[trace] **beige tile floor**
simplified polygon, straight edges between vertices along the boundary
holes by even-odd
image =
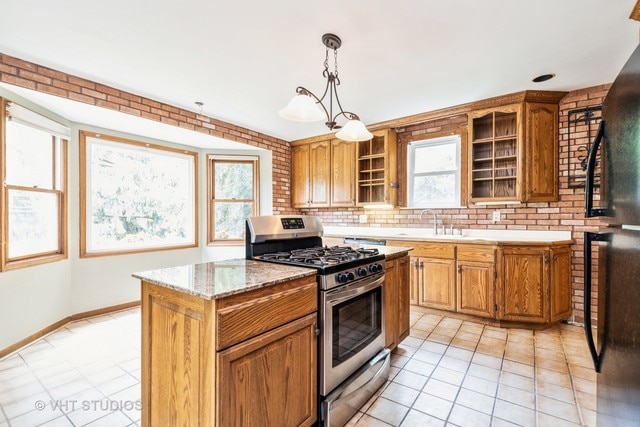
[[[391,378],[348,424],[360,426],[512,426],[595,426],[595,374],[591,366],[581,327],[564,325],[540,332],[512,329],[501,329],[434,313],[414,307],[411,314],[412,332],[393,354]],[[71,323],[0,361],[0,427],[45,426],[80,426],[104,427],[137,426],[140,420],[140,314],[138,308]]]
[[[390,379],[348,424],[352,426],[459,426],[463,427],[502,426],[595,426],[595,372],[592,366],[582,328],[564,324],[542,331],[535,332],[519,329],[504,329],[443,315],[412,306],[410,336],[404,340],[392,355]]]

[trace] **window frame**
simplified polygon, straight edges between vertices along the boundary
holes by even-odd
[[[80,168],[79,176],[80,190],[80,258],[91,258],[105,256],[163,251],[199,247],[198,214],[198,152],[169,147],[105,134],[81,130],[79,134]],[[88,215],[91,211],[87,194],[88,174],[89,170],[88,160],[87,138],[93,138],[112,143],[130,145],[134,147],[143,147],[154,150],[191,156],[193,160],[193,230],[194,242],[176,245],[148,246],[131,249],[101,250],[88,250],[87,228]]]
[[[407,207],[412,208],[458,208],[462,207],[463,201],[463,184],[465,163],[463,157],[463,151],[464,137],[459,132],[447,135],[413,141],[408,144],[407,151],[407,173],[406,178],[407,196]],[[454,200],[449,203],[430,203],[416,204],[414,200],[414,176],[431,176],[450,175],[452,172],[455,177],[455,191]],[[420,148],[437,146],[455,144],[456,152],[456,169],[415,173],[415,152]]]
[[[252,216],[259,215],[260,209],[260,158],[256,155],[220,155],[210,154],[207,159],[207,246],[236,246],[245,244],[245,239],[215,239],[215,220],[214,215],[216,202],[222,202],[227,203],[232,202],[243,203],[252,202]],[[215,163],[232,163],[253,164],[253,199],[215,199]]]
[[[5,271],[33,266],[68,259],[68,208],[67,204],[68,166],[68,139],[49,131],[51,135],[52,159],[52,188],[28,187],[6,183],[7,166],[6,161],[7,144],[6,125],[8,104],[15,102],[5,98],[0,98],[0,155],[1,159],[0,168],[3,182],[0,200],[0,210],[2,214],[0,229],[0,233],[3,243],[0,250],[0,271]],[[9,237],[9,194],[11,190],[38,193],[56,194],[58,204],[58,244],[56,250],[35,253],[9,258],[8,241]],[[22,123],[25,126],[29,126],[42,131],[47,131],[41,128]],[[27,109],[35,114],[40,114]]]

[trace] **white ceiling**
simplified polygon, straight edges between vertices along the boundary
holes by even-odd
[[[328,0],[312,2],[296,0],[265,1],[253,0],[111,0],[3,1],[0,17],[0,52],[195,111],[194,101],[203,101],[205,114],[287,140],[292,140],[328,132],[322,123],[295,123],[280,118],[276,113],[292,97],[297,86],[302,85],[319,95],[324,88],[322,69],[325,53],[321,35],[331,31],[341,37],[344,45],[339,49],[340,97],[343,107],[358,114],[365,123],[373,123],[527,89],[570,90],[611,82],[638,43],[638,22],[627,19],[636,0],[547,0],[525,1],[503,0]],[[556,73],[554,80],[534,85],[530,79],[542,73]]]

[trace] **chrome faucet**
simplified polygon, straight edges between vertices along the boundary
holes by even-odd
[[[424,219],[423,218],[423,215],[428,212],[429,213],[433,215],[433,234],[436,235],[438,234],[437,225],[437,217],[436,213],[431,210],[427,209],[426,209],[422,211],[420,215],[420,220]]]

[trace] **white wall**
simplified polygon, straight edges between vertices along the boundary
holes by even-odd
[[[244,257],[244,246],[206,247],[206,154],[240,154],[260,156],[261,214],[270,214],[272,210],[272,170],[271,152],[259,149],[243,150],[215,150],[215,145],[210,149],[200,149],[90,126],[72,123],[43,109],[0,87],[0,95],[16,101],[42,114],[67,124],[72,128],[72,137],[68,149],[68,260],[0,273],[0,337],[0,349],[5,348],[70,315],[138,300],[140,296],[139,280],[132,278],[130,273],[152,269],[229,258]],[[79,258],[79,150],[78,133],[80,129],[199,152],[198,178],[199,198],[199,247],[165,251],[157,251],[135,254],[86,258]]]

